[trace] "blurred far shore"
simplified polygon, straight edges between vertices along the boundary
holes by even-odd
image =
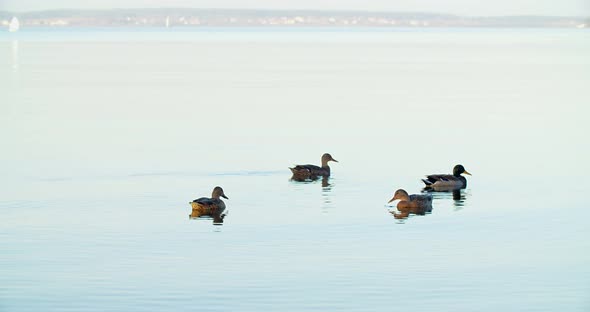
[[[348,11],[284,10],[220,9],[159,8],[161,9],[122,9],[100,10],[56,10],[21,12],[0,11],[0,25],[8,28],[14,18],[17,18],[22,28],[33,27],[269,27],[381,27],[385,28],[402,27],[490,27],[521,28],[587,28],[590,24],[590,17],[578,16],[463,16],[447,14],[394,12]]]

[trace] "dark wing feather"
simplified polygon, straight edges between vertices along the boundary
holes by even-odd
[[[432,183],[434,183],[438,181],[453,181],[458,179],[454,176],[449,174],[433,174],[435,175],[431,175],[427,176],[427,180],[431,182]]]
[[[410,200],[410,201],[427,202],[431,202],[432,200],[432,195],[428,194],[413,194],[409,196]]]
[[[298,165],[293,168],[296,170],[308,170],[311,172],[319,170],[323,169],[322,168],[318,166],[314,165],[306,164],[308,165]]]
[[[192,202],[195,202],[204,205],[211,205],[215,203],[215,200],[211,198],[203,197],[201,198],[196,199]]]

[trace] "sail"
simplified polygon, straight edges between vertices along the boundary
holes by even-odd
[[[17,18],[15,17],[13,17],[10,22],[9,25],[9,32],[15,32],[19,30],[20,26],[20,24]]]

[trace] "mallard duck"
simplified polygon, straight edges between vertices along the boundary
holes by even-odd
[[[322,176],[326,177],[330,176],[330,168],[327,163],[330,161],[339,162],[333,158],[329,153],[324,153],[321,158],[321,167],[314,165],[309,164],[305,165],[297,165],[293,168],[289,168],[293,174],[293,180],[312,178],[313,177]]]
[[[225,210],[225,203],[219,198],[222,197],[228,199],[221,187],[217,186],[213,190],[211,198],[204,197],[196,199],[189,203],[192,207],[193,215],[206,215],[219,214]]]
[[[466,188],[467,184],[467,179],[460,174],[472,175],[468,172],[467,172],[463,166],[459,164],[453,168],[453,174],[438,174],[428,175],[426,179],[422,179],[426,186],[426,188],[431,188],[435,190],[447,191],[455,189],[461,189]]]
[[[415,194],[409,195],[406,191],[402,189],[398,189],[394,194],[393,198],[389,200],[388,204],[395,200],[401,200],[397,204],[397,209],[403,214],[407,216],[409,213],[422,215],[428,212],[432,212],[432,195],[428,194]]]

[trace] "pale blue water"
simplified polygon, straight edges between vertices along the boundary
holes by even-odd
[[[590,233],[587,195],[590,151],[587,142],[589,127],[590,32],[582,30],[460,30],[454,29],[386,31],[254,31],[210,29],[202,32],[126,31],[28,31],[0,34],[0,178],[0,311],[395,311],[588,311],[590,307]],[[384,205],[398,187],[417,194],[424,174],[448,172],[460,162],[473,174],[459,201],[449,193],[435,194],[433,213],[396,221]],[[228,212],[223,225],[213,225],[212,219],[189,220],[189,200],[208,195],[216,184],[224,187]],[[323,152],[329,152],[340,162],[333,164],[330,185],[290,182],[288,166],[298,163],[318,163]]]

